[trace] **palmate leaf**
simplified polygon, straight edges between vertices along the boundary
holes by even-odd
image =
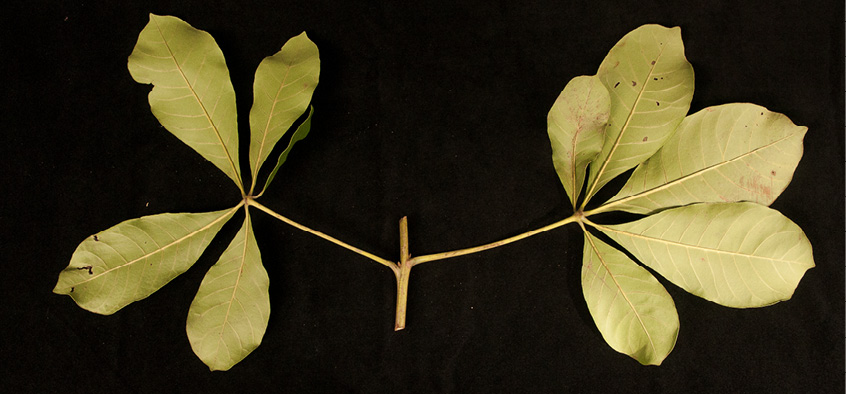
[[[110,315],[132,302],[146,298],[192,266],[197,260],[218,231],[232,216],[239,207],[231,209],[206,213],[161,214],[129,220],[89,237],[78,246],[71,259],[69,266],[60,273],[59,280],[53,291],[57,293],[70,295],[80,307],[95,313]]]
[[[656,25],[644,25],[626,35],[611,49],[599,68],[597,75],[609,91],[611,99],[611,113],[602,150],[591,165],[586,200],[590,199],[601,187],[615,177],[643,162],[656,152],[673,132],[688,112],[694,89],[694,76],[692,66],[686,61],[679,27],[670,29]]]
[[[128,67],[131,75],[137,82],[154,84],[149,99],[152,112],[164,127],[220,169],[243,190],[239,167],[235,95],[223,55],[213,38],[208,33],[194,28],[178,18],[151,14],[150,21],[139,35],[138,41],[129,58]]]
[[[248,211],[243,226],[217,262],[206,274],[195,298],[190,307],[186,328],[192,348],[199,358],[212,370],[227,370],[244,358],[260,344],[268,323],[270,308],[268,289],[269,285],[268,275],[262,264],[260,253],[254,235]]]
[[[603,232],[628,250],[642,262],[672,282],[691,293],[722,305],[741,308],[766,306],[790,298],[806,270],[814,266],[811,244],[798,226],[775,210],[750,202],[734,203],[715,203],[697,204],[669,209],[634,222],[618,225],[595,225]]]
[[[808,128],[794,125],[785,115],[772,112],[754,104],[738,103],[708,108],[687,117],[675,133],[656,154],[637,168],[621,191],[606,204],[617,210],[646,214],[667,208],[701,202],[723,202],[752,201],[765,205],[771,204],[790,182],[803,151],[802,140]]]
[[[307,36],[305,32],[288,41],[277,54],[263,59],[256,72],[254,86],[254,99],[250,114],[251,135],[250,152],[250,161],[254,189],[259,170],[270,154],[275,145],[307,108],[319,79],[320,62],[318,47]]]
[[[624,254],[585,231],[585,239],[581,277],[583,293],[590,312],[602,336],[611,347],[617,351],[631,356],[642,364],[660,365],[675,345],[679,327],[679,321],[673,300],[664,287],[645,269],[638,265]]]
[[[548,113],[548,132],[552,147],[554,167],[575,209],[585,179],[587,166],[602,149],[605,128],[610,112],[610,99],[607,89],[596,76],[581,76],[572,79],[565,87]]]

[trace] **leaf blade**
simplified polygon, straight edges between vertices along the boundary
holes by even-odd
[[[187,23],[175,17],[150,14],[150,21],[141,32],[136,45],[128,59],[128,68],[135,82],[154,85],[148,97],[153,114],[165,128],[216,166],[235,182],[238,187],[243,190],[239,167],[235,93],[231,83],[224,57],[215,41],[207,32],[196,29]]]
[[[753,104],[737,103],[708,108],[686,117],[675,133],[656,154],[637,168],[621,191],[605,205],[615,209],[636,213],[651,213],[663,209],[695,203],[752,201],[769,206],[788,185],[802,156],[802,141],[808,128],[794,125],[786,116]]]
[[[129,220],[89,237],[77,247],[67,268],[63,270],[53,291],[58,294],[70,295],[81,308],[100,314],[112,314],[132,302],[146,298],[192,266],[200,256],[213,237],[241,205],[231,209],[206,213],[160,214]]]
[[[644,365],[660,365],[674,347],[679,329],[678,315],[672,298],[663,286],[646,270],[638,265],[621,252],[585,231],[583,262],[581,277],[584,296],[590,312],[602,336],[614,350],[628,355]]]
[[[611,110],[610,123],[606,130],[606,138],[602,149],[595,161],[598,167],[590,171],[586,201],[610,180],[644,161],[657,151],[686,115],[693,95],[694,76],[692,67],[685,57],[680,28],[667,28],[657,25],[644,25],[627,34],[611,49],[596,73],[611,94]]]
[[[269,320],[270,306],[268,289],[269,281],[267,273],[262,265],[260,253],[253,232],[248,212],[241,229],[221,256],[219,260],[206,274],[190,307],[186,325],[186,331],[195,354],[212,370],[227,370],[242,360],[260,344]]]
[[[548,132],[552,147],[554,167],[575,209],[585,179],[587,166],[601,150],[604,138],[604,130],[610,114],[610,95],[602,83],[596,76],[582,76],[571,79],[556,100],[548,114]]]
[[[263,195],[276,175],[276,174],[282,165],[286,160],[295,143],[300,141],[307,137],[311,127],[311,120],[313,113],[313,105],[309,110],[307,118],[300,124],[292,135],[289,144],[286,148],[280,155],[274,168],[269,175],[262,190],[258,195],[259,196]]]
[[[767,306],[790,298],[805,272],[814,266],[811,244],[798,226],[775,210],[754,203],[741,202],[737,203],[704,203],[669,209],[631,223],[609,226],[595,225],[603,232],[628,250],[642,262],[688,292],[722,305],[740,308]]]
[[[257,68],[254,84],[254,99],[250,114],[251,135],[250,152],[250,162],[254,187],[259,170],[275,145],[307,108],[319,80],[320,63],[318,47],[303,33],[287,41],[279,52],[264,59]]]

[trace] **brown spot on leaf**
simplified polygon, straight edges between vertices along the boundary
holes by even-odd
[[[655,65],[656,63],[656,62],[654,59],[652,62],[651,60],[651,65]]]
[[[94,241],[99,241],[99,239],[97,235],[94,235],[93,238]]]
[[[643,137],[642,142],[644,142],[648,141],[648,136],[644,136],[644,139]]]
[[[773,200],[772,183],[771,177],[767,182],[762,176],[755,174],[750,180],[742,176],[739,180],[740,186],[753,194],[754,201],[760,203],[764,202],[768,203]]]
[[[653,78],[654,81],[658,81],[658,78],[656,77]]]
[[[621,82],[617,82],[614,86],[614,88],[618,87],[620,83]]]
[[[632,82],[632,85],[633,87],[637,85],[638,84],[634,81],[630,81]]]
[[[656,106],[660,106],[660,104],[657,100],[656,102]]]
[[[73,287],[71,287],[70,292],[73,293],[75,288]]]
[[[776,171],[772,170],[771,173],[772,176],[776,176],[777,172],[776,174]]]
[[[89,275],[93,275],[93,266],[88,265],[88,266],[77,267],[77,270],[87,270],[89,274]]]

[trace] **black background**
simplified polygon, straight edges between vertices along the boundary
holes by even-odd
[[[0,20],[9,36],[2,40],[3,112],[2,293],[2,386],[11,392],[704,392],[844,392],[844,202],[843,1],[814,2],[568,2],[546,1],[360,5],[354,2],[282,1],[91,2],[5,3]],[[398,219],[408,215],[413,255],[473,246],[528,231],[569,216],[570,206],[551,164],[545,113],[571,77],[594,73],[608,50],[626,33],[647,22],[681,26],[687,56],[697,75],[691,112],[727,102],[752,102],[788,115],[796,124],[808,126],[804,156],[789,187],[773,205],[803,228],[813,244],[816,267],[806,273],[792,300],[761,309],[733,310],[700,299],[661,279],[677,305],[682,328],[675,349],[660,367],[645,367],[607,347],[588,314],[579,283],[582,237],[575,224],[482,254],[422,265],[412,270],[407,330],[393,332],[395,281],[388,269],[262,214],[255,214],[256,235],[270,276],[272,314],[262,346],[228,372],[212,372],[192,353],[184,328],[188,308],[203,276],[240,226],[237,218],[227,225],[193,268],[150,297],[109,316],[93,315],[51,291],[77,244],[90,234],[128,219],[156,213],[219,210],[236,204],[240,194],[228,178],[161,127],[148,109],[146,87],[133,82],[126,68],[127,58],[150,12],[175,15],[212,34],[226,56],[239,104],[242,155],[245,159],[253,74],[261,59],[276,52],[287,39],[305,30],[320,49],[322,66],[311,135],[296,146],[262,203],[293,219],[387,258],[398,259]]]

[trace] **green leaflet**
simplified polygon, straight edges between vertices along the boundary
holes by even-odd
[[[634,222],[618,225],[594,225],[628,250],[642,262],[688,292],[725,306],[742,308],[766,306],[790,298],[806,270],[814,266],[811,244],[798,226],[775,210],[753,203],[742,202],[738,203],[714,203],[698,204],[669,209]]]
[[[206,274],[195,298],[190,307],[187,322],[187,332],[192,348],[199,358],[212,370],[228,370],[259,346],[268,324],[270,309],[268,289],[269,282],[252,229],[249,213],[247,213],[243,226],[217,262]]]
[[[585,231],[585,238],[581,278],[584,296],[591,314],[602,336],[611,347],[617,351],[631,356],[642,364],[660,365],[675,345],[679,327],[679,320],[673,300],[656,278],[621,252],[598,239]]]
[[[606,204],[607,208],[645,214],[667,208],[701,202],[723,202],[752,201],[765,205],[770,205],[787,186],[802,155],[802,140],[808,128],[794,125],[785,115],[772,112],[753,104],[739,103],[707,108],[685,118],[676,132],[656,154],[637,168],[621,191]]]
[[[311,119],[313,112],[313,107],[310,107],[307,118],[296,129],[292,136],[288,146],[286,148],[280,155],[275,166],[269,175],[263,188],[258,196],[263,195],[274,178],[279,169],[286,160],[295,143],[305,138],[309,133],[311,126]]]
[[[215,235],[241,205],[234,208],[215,212],[199,213],[160,214],[129,220],[89,237],[78,246],[71,259],[69,266],[61,272],[58,282],[53,291],[58,294],[69,294],[79,306],[92,312],[109,315],[132,302],[146,298],[192,266],[200,256]]]
[[[610,98],[607,90],[596,76],[581,76],[572,79],[565,87],[548,113],[548,132],[552,147],[554,167],[575,209],[583,185],[588,165],[602,149],[605,126],[609,118],[610,106]]]
[[[254,100],[250,115],[251,134],[250,159],[254,189],[259,170],[275,145],[307,108],[319,79],[320,62],[318,47],[307,36],[305,32],[288,41],[277,54],[265,58],[260,64],[256,72],[254,84]]]
[[[644,25],[626,35],[611,49],[599,68],[597,75],[609,91],[611,99],[611,113],[603,148],[591,166],[586,201],[610,180],[644,161],[657,151],[670,136],[688,112],[694,89],[694,75],[692,67],[686,60],[679,27],[669,29],[658,25]]]
[[[212,37],[208,33],[196,29],[178,18],[150,14],[150,21],[139,35],[138,41],[128,61],[128,68],[133,78],[140,83],[152,83],[154,87],[148,96],[152,112],[164,127],[224,172],[243,190],[239,167],[235,96],[223,54]]]

